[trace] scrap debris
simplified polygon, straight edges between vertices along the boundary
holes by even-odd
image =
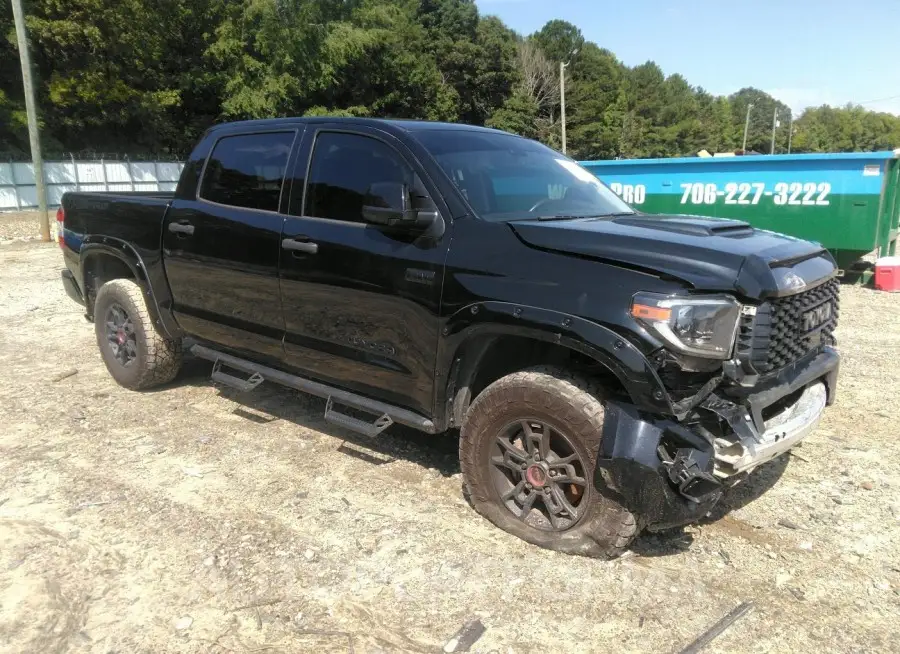
[[[752,602],[744,601],[727,614],[714,625],[682,650],[678,654],[698,654],[717,637],[730,627],[734,623],[752,610],[754,606]]]
[[[73,376],[78,374],[79,370],[76,368],[70,368],[58,373],[51,378],[52,382],[56,383]]]
[[[478,619],[467,621],[443,647],[443,651],[448,654],[460,652],[468,652],[472,646],[485,633],[486,629],[482,622]]]

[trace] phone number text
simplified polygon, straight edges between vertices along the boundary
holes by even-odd
[[[758,205],[763,199],[770,200],[776,205],[799,206],[828,206],[830,202],[829,198],[832,188],[830,183],[800,182],[780,182],[768,189],[765,183],[753,182],[736,183],[732,182],[721,187],[713,183],[681,183],[682,194],[680,204],[713,205],[721,200],[726,205]],[[646,199],[646,185],[613,183],[609,187],[627,203],[641,205]]]

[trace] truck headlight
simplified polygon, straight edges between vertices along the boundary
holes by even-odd
[[[649,293],[639,293],[634,296],[631,313],[642,325],[668,345],[682,353],[700,357],[726,360],[731,357],[740,315],[740,304],[730,296],[713,296],[693,297],[667,296]]]

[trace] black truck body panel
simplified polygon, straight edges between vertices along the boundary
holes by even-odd
[[[718,496],[691,502],[678,494],[656,452],[666,433],[695,450],[710,470],[713,445],[689,435],[684,427],[715,387],[726,402],[752,413],[751,406],[771,405],[814,379],[827,379],[831,401],[838,356],[824,343],[791,369],[761,376],[740,356],[701,392],[677,387],[666,374],[665,345],[630,314],[635,293],[654,293],[662,296],[728,294],[749,307],[826,282],[837,273],[829,253],[814,244],[753,228],[739,221],[679,216],[627,216],[546,221],[481,219],[469,194],[441,166],[423,142],[469,134],[502,134],[482,128],[410,121],[310,118],[233,123],[210,129],[193,151],[174,194],[67,193],[63,200],[66,292],[83,302],[90,316],[103,256],[123,263],[142,287],[158,327],[172,338],[188,335],[255,360],[421,414],[440,428],[457,426],[465,413],[460,393],[471,384],[493,337],[514,337],[569,349],[617,379],[624,393],[611,406],[597,478],[632,505],[653,504],[651,526],[681,524],[702,515]],[[353,134],[390,149],[410,168],[437,209],[437,219],[424,232],[402,233],[380,225],[304,215],[311,187],[310,168],[319,136],[323,134]],[[201,187],[216,145],[230,136],[288,134],[291,147],[277,201],[269,210],[232,206],[203,199]],[[756,437],[763,426],[756,410]]]
[[[65,194],[63,204],[66,214],[63,236],[64,259],[86,301],[89,314],[94,300],[88,294],[97,291],[91,280],[92,268],[100,256],[111,257],[127,265],[144,291],[155,322],[170,336],[179,336],[183,333],[172,313],[172,299],[162,261],[161,238],[163,221],[173,196],[165,193],[126,193],[116,194],[81,192]]]

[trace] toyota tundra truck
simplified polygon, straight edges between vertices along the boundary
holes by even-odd
[[[499,131],[455,124],[369,119],[289,118],[223,124],[210,129],[191,153],[174,194],[67,192],[57,217],[64,263],[62,283],[93,323],[100,354],[114,380],[134,391],[172,382],[181,368],[186,336],[193,356],[210,361],[213,380],[247,392],[268,381],[325,398],[325,420],[374,438],[395,423],[430,434],[457,433],[464,491],[475,510],[499,527],[535,545],[573,554],[615,557],[642,531],[681,526],[706,516],[731,485],[809,436],[834,398],[840,358],[834,344],[839,287],[835,262],[823,247],[733,220],[638,213],[576,162],[538,143]]]

